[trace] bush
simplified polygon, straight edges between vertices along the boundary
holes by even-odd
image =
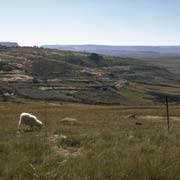
[[[0,71],[8,71],[6,72],[14,70],[15,68],[7,62],[0,62]]]

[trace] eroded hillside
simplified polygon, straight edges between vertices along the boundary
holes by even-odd
[[[179,98],[179,80],[177,75],[165,68],[153,65],[138,59],[114,57],[100,55],[93,53],[83,53],[46,49],[34,47],[35,48],[25,47],[0,47],[0,80],[1,100],[6,100],[10,99],[23,98],[38,99],[43,100],[63,102],[85,103],[94,104],[124,104],[128,105],[135,104],[144,104],[161,101],[163,96],[167,94],[172,97],[173,101]]]

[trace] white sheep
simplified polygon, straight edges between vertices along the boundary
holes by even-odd
[[[18,129],[20,130],[20,125],[23,124],[31,127],[31,129],[32,131],[34,126],[39,128],[40,129],[42,128],[43,124],[40,120],[38,120],[36,116],[32,115],[33,114],[23,112],[23,113],[20,114],[20,117],[18,125]]]

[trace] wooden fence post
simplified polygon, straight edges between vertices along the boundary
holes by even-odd
[[[44,119],[45,121],[44,120],[45,124],[45,137],[47,137],[47,102],[45,97],[44,106],[45,104],[44,113]]]
[[[168,97],[166,95],[166,107],[167,117],[167,121],[168,133],[170,131],[170,127],[169,114],[169,110]]]

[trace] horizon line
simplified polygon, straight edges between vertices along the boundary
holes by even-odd
[[[59,44],[55,43],[57,44],[43,44],[39,46],[43,46],[51,45],[55,46],[53,45],[62,46],[153,46],[151,47],[156,46],[180,46],[180,44],[169,44],[171,45],[164,44],[166,45],[161,44],[155,45],[156,44],[151,44],[143,45],[145,44],[140,44],[134,45],[136,44],[132,45],[124,45],[120,44],[122,45],[118,44],[120,45],[112,44],[87,44],[89,43],[85,44],[81,43],[83,44]]]
[[[46,46],[52,46],[50,45],[55,46],[114,46],[118,47],[119,46],[123,46],[127,47],[132,46],[147,47],[147,46],[151,47],[155,47],[162,46],[160,47],[175,46],[180,46],[180,44],[106,44],[90,43],[68,43],[70,44],[63,43],[65,44],[57,43],[44,43],[39,45],[35,44],[29,45],[31,44],[27,45],[29,44],[18,43],[17,41],[0,41],[0,43],[17,43],[19,46],[24,47],[31,47],[35,46],[39,47]]]

